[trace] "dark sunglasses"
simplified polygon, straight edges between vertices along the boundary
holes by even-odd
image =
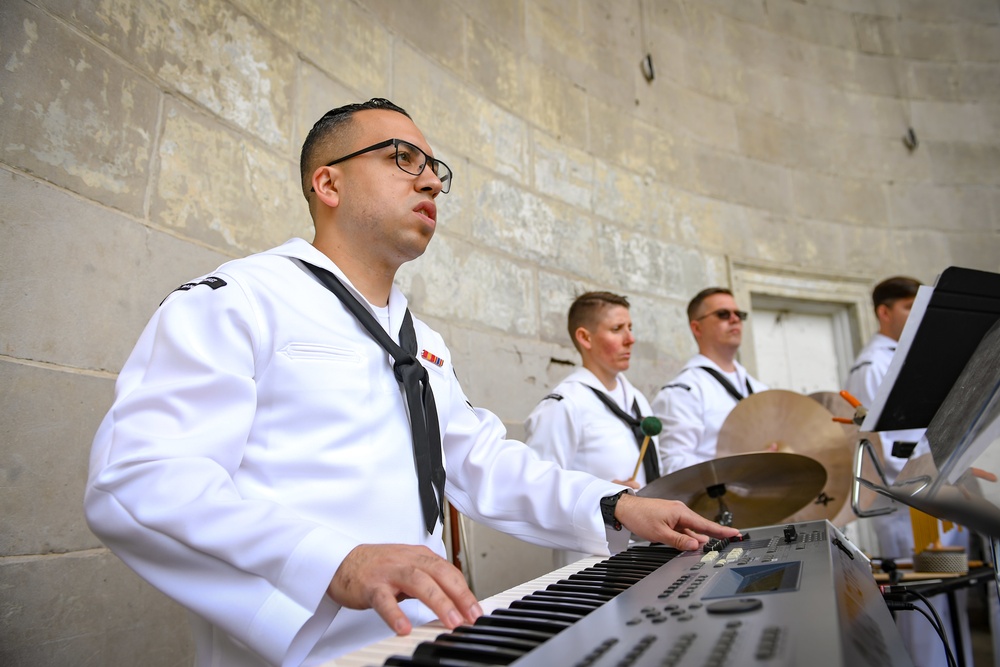
[[[740,321],[745,321],[748,317],[748,312],[739,310],[720,309],[706,314],[700,317],[696,318],[696,322],[714,315],[716,317],[722,321],[729,321],[734,314]]]

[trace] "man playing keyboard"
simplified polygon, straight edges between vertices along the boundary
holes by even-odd
[[[624,495],[624,487],[542,461],[522,443],[508,440],[499,418],[465,399],[442,337],[409,314],[403,294],[392,284],[398,267],[422,255],[436,228],[438,195],[450,191],[452,176],[405,111],[385,99],[330,110],[309,132],[301,156],[302,186],[316,230],[313,242],[294,239],[277,248],[229,263],[171,293],[156,311],[119,376],[114,403],[95,436],[85,502],[87,520],[96,534],[138,574],[190,610],[199,665],[315,665],[437,617],[448,628],[475,621],[482,611],[460,572],[445,559],[441,537],[444,497],[470,518],[540,545],[596,553],[623,550],[631,533],[684,550],[739,532],[705,520],[679,502]]]

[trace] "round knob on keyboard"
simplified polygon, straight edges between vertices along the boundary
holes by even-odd
[[[742,598],[731,600],[724,600],[706,605],[705,610],[711,614],[732,614],[743,613],[756,610],[762,608],[762,603],[759,599],[753,598]]]

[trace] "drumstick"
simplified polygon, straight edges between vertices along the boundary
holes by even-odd
[[[843,397],[851,406],[855,408],[855,413],[852,422],[853,423],[860,426],[863,422],[867,414],[867,410],[856,397],[845,390],[839,392],[841,397]],[[840,421],[840,420],[834,417],[834,421]]]
[[[980,468],[972,467],[969,469],[972,475],[980,479],[991,482],[998,482],[998,477],[993,473]]]
[[[640,424],[640,428],[645,436],[640,450],[639,457],[632,475],[629,481],[635,480],[644,457],[649,443],[652,436],[659,434],[662,429],[662,423],[658,418],[650,416],[643,419]]]
[[[840,396],[844,398],[852,407],[857,408],[861,406],[861,402],[849,392],[845,390],[839,392]]]

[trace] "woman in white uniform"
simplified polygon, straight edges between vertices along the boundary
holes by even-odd
[[[568,311],[567,326],[572,342],[581,356],[582,366],[559,383],[536,407],[525,422],[526,442],[542,459],[553,461],[565,469],[585,471],[597,477],[638,489],[659,476],[659,461],[655,436],[651,437],[642,464],[637,466],[640,449],[644,439],[640,426],[642,419],[652,414],[648,401],[625,377],[635,339],[627,298],[608,292],[587,292],[576,298]],[[588,555],[580,552],[555,552],[554,565],[562,566]]]

